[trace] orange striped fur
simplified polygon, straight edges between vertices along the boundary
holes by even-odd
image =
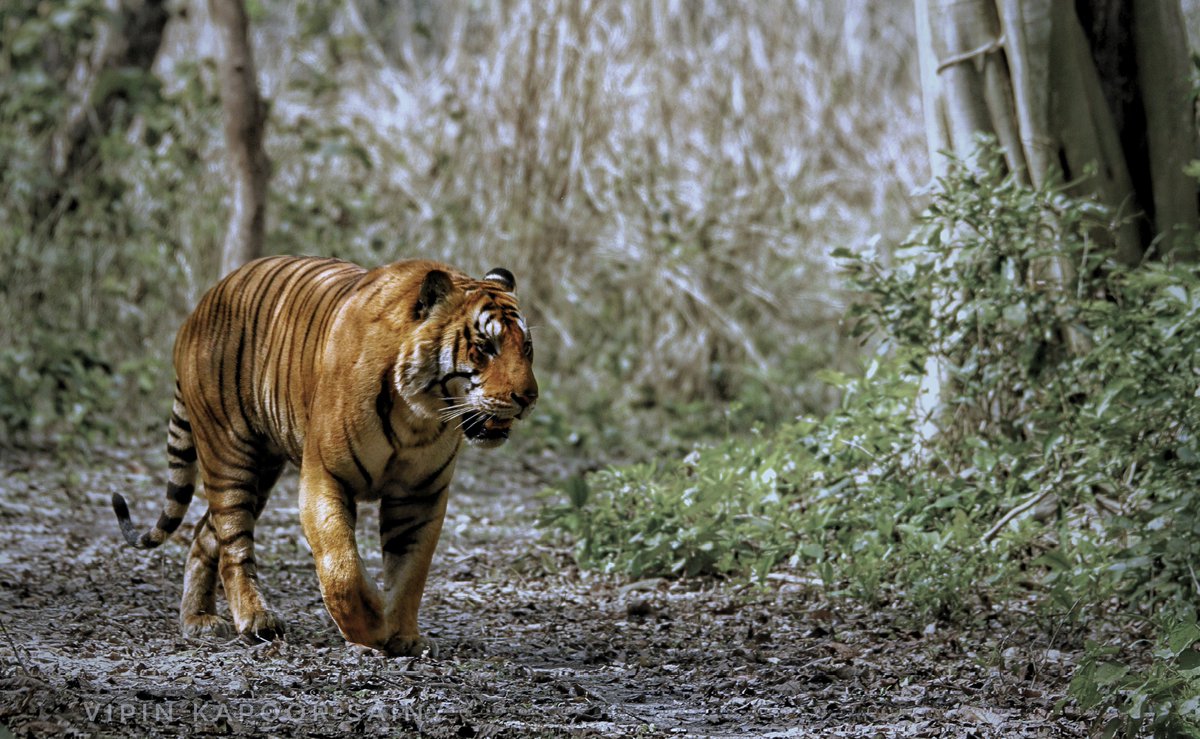
[[[441,263],[406,260],[372,270],[331,258],[269,257],[246,264],[209,290],[178,332],[174,355],[177,384],[168,431],[168,485],[164,509],[154,527],[139,535],[120,494],[112,502],[125,539],[133,546],[150,549],[164,542],[180,525],[192,499],[199,472],[209,507],[195,529],[185,571],[181,618],[185,635],[228,634],[231,626],[216,612],[216,578],[222,582],[237,633],[269,640],[283,633],[283,622],[269,610],[258,587],[253,528],[286,462],[300,466],[300,509],[303,531],[312,549],[325,604],[347,640],[399,655],[422,654],[433,645],[417,631],[417,612],[446,509],[448,489],[463,440],[486,448],[503,443],[515,421],[527,417],[537,400],[530,335],[515,298],[513,276],[500,268],[477,281]],[[366,573],[355,542],[356,504],[379,500],[384,569],[382,591]]]

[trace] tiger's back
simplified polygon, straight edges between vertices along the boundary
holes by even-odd
[[[368,270],[343,260],[281,256],[258,259],[237,270],[208,291],[178,332],[173,359],[185,406],[204,428],[221,429],[224,433],[261,445],[299,465],[316,377],[336,312]]]

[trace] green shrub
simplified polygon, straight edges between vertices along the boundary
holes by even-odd
[[[1125,266],[1109,258],[1104,214],[1055,187],[1031,189],[1005,173],[997,152],[986,148],[976,160],[956,165],[940,184],[913,238],[888,258],[842,253],[861,297],[855,309],[861,332],[876,335],[883,355],[861,379],[843,380],[843,406],[830,416],[787,424],[772,433],[697,450],[685,460],[607,471],[578,480],[544,512],[544,523],[575,537],[579,563],[631,574],[729,574],[761,578],[773,567],[792,567],[819,579],[832,591],[876,602],[895,599],[925,618],[971,615],[980,598],[1001,599],[1031,585],[1045,616],[1086,635],[1099,617],[1141,634],[1151,613],[1173,613],[1196,602],[1194,563],[1200,555],[1200,500],[1195,488],[1200,475],[1200,276],[1193,267],[1159,262]],[[1195,709],[1190,657],[1175,629],[1168,662],[1161,651],[1151,663],[1128,646],[1090,658],[1071,689],[1085,707],[1107,704],[1136,725],[1150,713],[1155,726],[1192,726]],[[945,369],[938,434],[927,435],[913,413],[919,384],[931,362]]]
[[[980,533],[979,525],[957,508],[969,491],[963,483],[932,476],[917,478],[900,475],[910,449],[901,441],[912,436],[909,409],[917,388],[913,378],[892,364],[876,364],[859,380],[830,376],[844,390],[841,408],[824,418],[802,418],[765,433],[696,448],[684,458],[608,469],[572,479],[552,493],[540,523],[570,536],[579,565],[635,577],[708,575],[746,577],[759,581],[778,568],[801,570],[833,592],[876,603],[905,596],[921,615],[950,617],[968,608],[976,576],[987,576],[990,560],[972,548]]]
[[[698,575],[755,571],[764,574],[796,552],[797,544],[793,537],[771,535],[772,530],[787,527],[794,498],[788,486],[812,471],[812,459],[793,454],[791,440],[775,437],[751,443],[730,443],[690,455],[682,461],[661,468],[653,462],[600,471],[585,478],[575,478],[566,483],[567,505],[546,510],[543,522],[560,526],[577,537],[576,553],[581,565],[620,571],[635,577],[650,574]]]
[[[1108,708],[1113,714],[1099,722],[1099,735],[1107,737],[1120,736],[1200,736],[1200,652],[1194,648],[1200,640],[1200,628],[1192,611],[1180,617],[1156,619],[1159,633],[1151,652],[1153,661],[1147,666],[1130,666],[1125,646],[1091,644],[1084,660],[1071,681],[1070,694],[1084,710]]]

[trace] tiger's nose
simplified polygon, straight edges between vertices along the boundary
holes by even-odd
[[[533,404],[537,400],[538,394],[537,389],[519,394],[517,393],[511,393],[511,398],[516,404],[522,408],[526,408]]]

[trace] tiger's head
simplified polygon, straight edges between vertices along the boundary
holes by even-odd
[[[426,406],[437,413],[441,421],[457,425],[471,444],[483,447],[495,447],[505,443],[515,422],[530,416],[538,397],[538,385],[532,369],[533,345],[530,331],[519,309],[515,294],[515,279],[510,271],[497,267],[480,281],[434,268],[423,277],[412,318],[426,325],[428,342],[418,375]]]

